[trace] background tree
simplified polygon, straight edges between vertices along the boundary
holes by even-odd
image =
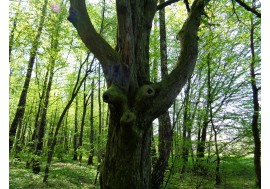
[[[90,96],[90,138],[89,136],[90,140],[90,149],[89,154],[88,161],[87,165],[91,165],[93,164],[94,148],[94,87],[95,89],[94,82],[95,81],[93,78],[91,86],[92,90]]]
[[[32,42],[32,46],[30,50],[30,55],[28,63],[27,74],[26,74],[24,83],[20,98],[14,119],[13,120],[10,127],[9,134],[10,139],[9,140],[9,152],[12,149],[15,138],[16,131],[20,122],[22,121],[24,115],[26,102],[27,94],[31,78],[32,71],[37,52],[38,45],[43,27],[46,15],[47,10],[48,0],[45,0],[43,6],[42,11],[42,15],[40,19],[38,28],[34,41]]]
[[[76,82],[72,92],[71,96],[62,113],[61,114],[57,123],[53,137],[53,140],[49,147],[47,162],[45,171],[45,175],[43,181],[43,182],[47,182],[47,181],[49,174],[49,170],[52,159],[53,158],[54,150],[57,140],[57,136],[62,123],[64,119],[66,114],[70,107],[73,101],[78,93],[81,86],[84,82],[88,75],[90,74],[91,70],[91,66],[92,64],[88,65],[84,76],[83,76],[81,80],[81,74],[83,65],[87,62],[88,62],[89,54],[91,53],[88,53],[86,58],[85,60],[81,65],[78,72]],[[91,62],[93,63],[93,61]]]
[[[252,126],[252,130],[254,141],[254,147],[255,145],[254,152],[254,164],[256,179],[256,186],[260,188],[261,186],[261,145],[259,127],[259,116],[260,108],[259,101],[259,97],[258,93],[260,89],[261,88],[257,87],[256,80],[255,66],[256,60],[256,56],[254,46],[254,28],[253,19],[251,20],[250,39],[251,60],[250,63],[250,72],[251,82],[253,101],[253,107]]]
[[[169,114],[168,110],[158,118],[159,124],[159,129],[158,127],[159,135],[159,139],[158,150],[159,156],[156,161],[153,167],[153,170],[151,176],[151,187],[154,188],[161,188],[162,186],[165,171],[167,167],[171,149],[172,133],[171,123]],[[165,8],[159,11],[160,38],[160,59],[161,65],[160,63],[161,71],[161,78],[164,79],[168,76],[167,59],[167,54],[166,33],[165,12]],[[158,2],[160,3],[160,4],[165,2],[162,0]]]

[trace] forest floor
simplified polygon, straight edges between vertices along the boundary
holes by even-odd
[[[191,171],[187,171],[181,175],[179,173],[171,174],[170,178],[166,187],[166,189],[255,189],[255,177],[254,172],[253,157],[228,157],[226,158],[222,158],[220,168],[220,175],[221,183],[218,187],[215,183],[216,180],[215,161],[210,164],[206,170],[204,174],[202,175],[197,174]],[[193,168],[189,168],[186,170],[190,170]],[[165,183],[163,186],[167,184],[165,179]],[[169,173],[166,174],[169,175]]]
[[[44,171],[45,164],[43,165],[40,173],[36,174],[32,173],[32,168],[26,168],[26,163],[14,160],[9,166],[9,189],[41,189],[45,188],[66,189],[74,189],[78,188],[83,189],[89,189],[99,188],[94,184],[98,185],[99,179],[96,180],[97,170],[96,166],[87,166],[86,163],[80,165],[80,163],[72,161],[68,162],[64,162],[54,161],[50,168],[50,173],[47,184],[43,183]]]
[[[91,189],[98,188],[97,170],[96,166],[87,166],[85,159],[81,166],[79,162],[69,161],[54,161],[51,166],[49,179],[47,184],[42,183],[45,164],[42,164],[42,168],[40,174],[36,174],[32,173],[31,168],[27,169],[24,162],[14,159],[10,160],[9,169],[9,189],[41,189],[45,188],[66,189],[74,189],[78,188],[83,189]],[[222,181],[220,186],[215,186],[215,169],[211,169],[208,173],[202,176],[197,175],[188,171],[184,174],[180,176],[175,170],[175,174],[171,174],[166,186],[166,183],[169,174],[169,170],[166,172],[166,176],[163,188],[170,189],[191,189],[195,188],[202,189],[242,189],[254,189],[254,183],[253,158],[227,158],[223,160],[220,168]]]

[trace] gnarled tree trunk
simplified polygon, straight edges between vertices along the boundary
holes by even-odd
[[[181,51],[176,68],[164,79],[160,82],[156,83],[150,83],[149,78],[149,41],[152,22],[153,18],[158,6],[156,0],[139,0],[135,1],[127,0],[117,0],[118,36],[117,51],[112,48],[95,30],[86,9],[85,1],[70,0],[71,5],[68,19],[75,27],[82,40],[92,53],[94,53],[100,62],[107,82],[108,89],[103,95],[103,100],[109,104],[110,116],[108,135],[108,140],[106,148],[106,155],[101,167],[101,188],[123,188],[146,189],[151,188],[151,165],[150,156],[151,134],[151,124],[153,120],[163,114],[172,104],[174,100],[192,73],[194,69],[198,52],[197,33],[205,2],[204,0],[195,0],[191,8],[191,11],[186,21],[177,36],[181,43]]]

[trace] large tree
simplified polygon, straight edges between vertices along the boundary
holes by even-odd
[[[151,83],[149,77],[149,40],[153,17],[158,10],[163,8],[174,1],[170,0],[157,6],[157,0],[116,0],[118,28],[117,43],[116,49],[114,49],[98,34],[93,25],[87,11],[85,0],[70,0],[70,10],[68,20],[73,24],[82,40],[86,46],[98,59],[102,67],[108,88],[103,95],[103,100],[109,104],[110,116],[108,135],[108,139],[105,156],[101,170],[101,188],[138,188],[145,189],[151,187],[151,181],[150,177],[151,169],[150,152],[151,134],[151,124],[154,119],[166,112],[192,73],[194,69],[198,53],[198,49],[197,34],[206,0],[195,0],[192,6],[188,17],[177,35],[177,39],[180,40],[181,46],[180,54],[176,67],[168,76],[158,83]]]

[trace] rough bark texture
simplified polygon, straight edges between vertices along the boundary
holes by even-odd
[[[204,0],[195,0],[193,4],[188,18],[177,36],[181,43],[181,50],[179,59],[176,68],[164,79],[161,82],[153,84],[149,82],[149,40],[152,22],[155,13],[157,9],[157,0],[116,0],[118,24],[118,38],[117,51],[114,50],[95,30],[86,9],[85,1],[70,0],[71,5],[68,19],[74,26],[85,45],[93,52],[100,62],[107,82],[108,89],[103,95],[103,100],[109,104],[110,116],[108,135],[105,158],[101,166],[101,173],[100,182],[101,188],[123,188],[146,189],[151,188],[151,164],[150,157],[151,135],[151,122],[156,118],[166,112],[194,70],[198,52],[197,33],[204,6]]]

